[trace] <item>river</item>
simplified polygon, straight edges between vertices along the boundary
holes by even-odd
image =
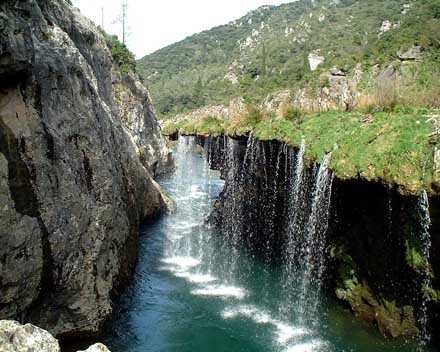
[[[210,170],[205,157],[196,148],[192,139],[181,137],[175,152],[177,172],[159,181],[176,203],[177,210],[152,224],[145,224],[141,230],[140,256],[133,283],[118,302],[114,318],[107,328],[104,341],[113,352],[260,352],[358,351],[362,352],[385,351],[429,351],[426,347],[395,341],[384,340],[376,330],[358,321],[348,310],[325,295],[317,295],[319,300],[312,324],[301,321],[295,312],[303,311],[305,307],[299,307],[294,295],[286,295],[283,269],[269,264],[259,257],[234,248],[207,224],[206,219],[224,185],[218,172]]]

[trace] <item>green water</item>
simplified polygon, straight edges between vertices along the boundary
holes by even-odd
[[[117,304],[115,318],[108,327],[104,341],[113,352],[227,352],[254,352],[285,351],[293,352],[324,351],[359,351],[363,352],[382,351],[434,351],[425,347],[402,342],[385,340],[372,328],[357,321],[350,312],[328,298],[320,298],[318,311],[312,323],[300,324],[296,315],[297,307],[295,300],[288,302],[284,296],[285,284],[282,279],[282,268],[270,266],[261,259],[231,248],[228,243],[205,224],[205,219],[223,186],[218,174],[209,170],[204,159],[192,152],[188,146],[181,142],[177,152],[178,172],[166,179],[161,180],[161,184],[176,201],[178,210],[153,224],[143,226],[141,230],[140,258],[136,271],[134,282]],[[293,277],[291,284],[294,289],[295,283]]]

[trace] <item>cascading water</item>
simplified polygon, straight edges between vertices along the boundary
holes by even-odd
[[[284,253],[284,266],[283,270],[284,294],[287,299],[282,302],[281,312],[284,316],[288,316],[292,314],[290,302],[295,300],[297,277],[297,270],[295,259],[296,258],[300,247],[301,236],[301,230],[299,209],[303,207],[301,196],[304,190],[303,183],[305,142],[303,139],[299,151],[297,155],[292,149],[284,148],[286,169],[285,170],[285,185],[287,186],[288,202],[288,211],[287,238]],[[292,167],[288,168],[289,164]]]
[[[304,179],[303,181],[304,167],[305,141],[302,140],[299,152],[296,156],[296,162],[294,162],[295,158],[294,152],[290,149],[290,158],[292,166],[292,173],[285,176],[291,178],[285,182],[289,184],[288,219],[288,230],[287,255],[288,266],[291,270],[293,262],[292,263],[292,258],[296,257],[296,253],[299,237],[301,231],[299,219],[300,219],[299,209],[304,206]]]
[[[296,315],[296,319],[302,326],[313,326],[316,319],[316,311],[318,306],[324,268],[324,253],[326,241],[325,235],[327,231],[333,176],[329,168],[331,154],[326,155],[317,172],[311,197],[308,197],[308,185],[304,177],[304,163],[305,144],[303,140],[298,154],[291,150],[285,162],[291,167],[286,168],[286,178],[285,182],[288,187],[288,210],[287,243],[284,254],[285,262],[283,275],[285,296],[288,297],[288,301],[297,301],[297,309],[292,309],[284,304],[281,305],[281,312],[285,315]]]
[[[429,229],[430,229],[431,222],[429,210],[429,199],[426,191],[423,191],[418,202],[418,214],[420,221],[420,231],[421,251],[424,259],[429,267],[430,259],[431,241]],[[423,274],[422,283],[422,299],[420,316],[421,336],[423,342],[428,343],[430,339],[430,334],[428,328],[428,303],[429,297],[427,297],[427,289],[431,288],[432,281],[430,269],[428,268]]]
[[[230,260],[227,267],[223,268],[227,274],[227,280],[231,283],[235,281],[239,271],[238,263],[240,254],[239,250],[239,242],[241,230],[241,224],[242,203],[240,197],[240,181],[239,166],[236,157],[236,141],[229,137],[227,137],[225,141],[227,173],[227,181],[228,187],[226,190],[226,197],[231,200],[225,209],[225,213],[226,215],[224,225],[226,236],[230,241],[230,247],[231,251]],[[225,241],[223,248],[225,251],[227,248],[227,244]]]
[[[301,287],[301,294],[299,303],[300,321],[309,321],[316,325],[315,316],[319,300],[320,291],[322,284],[322,276],[324,269],[324,255],[326,240],[325,236],[328,225],[329,210],[333,179],[333,175],[329,169],[329,165],[331,160],[331,153],[326,155],[319,168],[313,193],[311,210],[305,231],[306,235],[303,244],[303,255]]]

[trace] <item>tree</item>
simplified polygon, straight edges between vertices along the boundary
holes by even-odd
[[[267,52],[265,43],[263,41],[262,48],[262,61],[261,66],[262,64],[261,71],[262,75],[265,76],[266,76],[267,72]]]
[[[201,77],[199,77],[194,87],[193,98],[194,104],[198,107],[205,105],[205,95],[203,83]]]

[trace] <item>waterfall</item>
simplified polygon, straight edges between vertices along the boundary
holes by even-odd
[[[329,169],[329,165],[331,160],[331,152],[325,156],[319,168],[312,198],[312,204],[310,213],[306,228],[306,234],[304,239],[302,249],[303,267],[301,279],[301,288],[299,302],[299,318],[301,322],[316,323],[314,320],[320,296],[320,291],[322,284],[322,277],[324,269],[324,255],[326,240],[325,236],[328,226],[328,221],[330,206],[330,202],[333,179],[333,175]]]
[[[176,202],[178,210],[159,219],[159,225],[149,225],[141,247],[139,281],[134,288],[136,295],[128,299],[132,311],[128,316],[124,307],[121,316],[123,324],[119,330],[126,334],[121,342],[121,346],[136,339],[142,340],[142,348],[137,348],[136,340],[133,349],[166,349],[170,346],[190,351],[209,350],[211,341],[226,341],[220,347],[240,350],[306,352],[354,350],[371,351],[382,347],[374,334],[373,339],[356,325],[352,325],[320,295],[324,275],[328,224],[334,174],[329,170],[332,154],[325,155],[321,163],[310,167],[305,158],[307,149],[304,139],[297,150],[277,142],[262,142],[250,136],[247,141],[226,137],[207,139],[180,136],[175,155],[177,167],[175,175],[160,180],[164,188]],[[419,245],[415,249],[429,261],[430,239],[428,231],[430,224],[428,198],[425,191],[417,202],[401,203],[410,206],[411,245]],[[426,343],[430,337],[427,329],[429,292],[422,290],[425,295],[421,311],[417,311],[423,339]],[[389,220],[388,231],[391,235],[393,219],[398,220],[400,203],[393,204],[392,192],[389,192],[388,209],[379,213]],[[428,269],[425,276],[421,271],[418,283],[425,289],[431,287],[431,273]],[[320,302],[330,313],[327,319],[319,309]],[[410,348],[398,351],[415,351],[412,344]],[[212,226],[206,221],[209,214]],[[188,329],[195,332],[188,336]],[[385,346],[383,350],[392,351]]]
[[[181,167],[186,160],[187,153],[195,148],[195,137],[181,137],[179,136],[176,153],[176,158],[177,170],[176,181],[173,186],[177,190],[182,191],[190,186],[189,182],[188,175],[192,173],[192,168],[190,164],[186,168]],[[167,240],[167,246],[165,249],[167,255],[171,257],[178,253],[184,253],[188,258],[191,254],[192,246],[189,236],[181,236],[173,232],[175,231],[170,231]],[[190,217],[192,214],[188,214]]]
[[[299,210],[302,206],[302,198],[304,191],[304,179],[303,181],[304,167],[305,141],[302,139],[300,149],[296,157],[296,163],[294,163],[294,155],[293,151],[290,151],[292,164],[295,168],[289,184],[289,200],[288,204],[289,214],[289,224],[288,229],[289,233],[287,249],[289,258],[292,258],[295,254],[297,234],[301,231],[299,221],[298,223],[299,215]]]
[[[431,223],[429,208],[429,199],[426,191],[423,191],[419,199],[417,209],[418,207],[418,215],[420,223],[420,237],[422,254],[425,259],[428,266],[430,262],[430,258],[431,240],[429,231]],[[429,267],[423,274],[422,283],[422,301],[420,311],[421,338],[424,343],[430,342],[430,334],[428,330],[428,306],[429,298],[426,290],[430,288],[432,283],[431,272]]]
[[[224,230],[228,239],[229,239],[231,249],[230,260],[228,268],[225,268],[226,278],[229,283],[233,283],[238,275],[239,267],[238,263],[240,255],[239,249],[241,229],[242,229],[242,201],[240,193],[240,181],[242,176],[239,171],[239,162],[236,155],[237,151],[236,150],[237,142],[228,136],[225,141],[227,172],[227,182],[226,197],[228,200],[225,204]],[[225,241],[225,246],[227,245]]]
[[[327,230],[330,206],[330,202],[333,180],[333,175],[329,169],[331,158],[331,153],[327,154],[318,168],[316,166],[313,174],[306,173],[304,162],[304,156],[306,148],[305,142],[303,139],[298,153],[290,149],[286,153],[285,183],[287,191],[287,224],[286,245],[284,251],[284,258],[283,279],[284,283],[283,292],[284,299],[279,309],[282,315],[287,316],[294,314],[301,325],[313,324],[315,319],[319,302],[323,276],[326,239],[325,235]],[[296,302],[296,308],[292,308],[292,302]]]
[[[303,192],[304,184],[303,185],[304,164],[305,142],[303,139],[297,156],[292,149],[285,148],[285,182],[287,193],[287,212],[288,216],[287,231],[287,239],[284,251],[284,260],[285,264],[283,272],[284,292],[285,299],[283,301],[281,307],[281,313],[286,316],[290,314],[291,303],[295,298],[296,271],[295,260],[298,251],[301,231],[299,210],[301,206],[300,201],[300,196]]]
[[[207,215],[211,208],[211,204],[210,195],[212,192],[212,174],[210,171],[212,167],[212,148],[211,139],[207,138],[205,142],[204,148],[203,169],[203,175],[205,194],[205,199],[204,203],[206,206],[206,213],[203,215]],[[198,245],[198,256],[199,260],[203,262],[205,258],[208,263],[208,270],[210,273],[211,266],[211,262],[213,255],[212,251],[212,247],[209,242],[210,239],[208,235],[207,231],[201,231],[200,239],[200,243]]]

